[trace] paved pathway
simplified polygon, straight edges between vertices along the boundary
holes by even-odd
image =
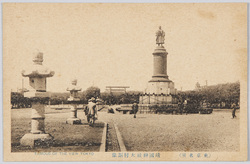
[[[118,127],[126,147],[127,151],[239,151],[240,146],[239,141],[240,134],[239,123],[240,116],[238,112],[236,113],[237,117],[236,119],[231,119],[231,115],[230,111],[226,112],[222,111],[223,112],[214,112],[213,114],[207,115],[192,114],[188,115],[169,115],[147,114],[138,114],[136,119],[133,118],[133,115],[116,113],[117,114],[112,114],[104,112],[99,112],[99,120],[109,122],[112,120]]]

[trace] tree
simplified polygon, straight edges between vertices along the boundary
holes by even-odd
[[[202,90],[196,91],[186,91],[181,94],[185,94],[185,98],[188,98],[193,97],[194,99],[194,95],[196,95],[195,98],[196,100],[201,101],[206,101],[212,105],[216,106],[217,107],[221,107],[230,108],[232,103],[235,102],[236,104],[239,102],[240,96],[240,84],[238,80],[237,82],[233,83],[229,83],[213,85],[214,86],[207,86],[200,89]],[[221,105],[224,104],[226,105]]]
[[[29,98],[25,97],[24,97],[22,93],[15,92],[11,92],[11,101],[12,109],[15,108],[30,108],[31,106],[31,102]]]
[[[92,86],[92,87],[87,88],[86,93],[86,98],[89,99],[92,97],[96,97],[94,98],[100,97],[100,88]]]
[[[52,105],[60,104],[64,103],[62,104],[67,104],[68,102],[67,98],[68,99],[70,95],[70,93],[68,92],[51,92],[50,103]]]

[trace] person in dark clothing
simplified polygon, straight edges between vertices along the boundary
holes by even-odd
[[[183,101],[181,101],[179,105],[180,114],[182,115],[184,106]]]
[[[86,105],[84,109],[85,116],[88,118],[87,119],[88,123],[89,121],[89,117],[87,117],[88,113],[89,111],[88,105]]]
[[[138,111],[138,104],[137,103],[133,103],[132,108],[132,110],[134,114],[134,118],[136,118],[136,114]]]
[[[232,119],[237,116],[235,114],[236,112],[236,104],[234,102],[232,105]]]

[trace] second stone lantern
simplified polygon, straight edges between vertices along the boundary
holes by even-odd
[[[81,88],[77,86],[77,79],[73,79],[70,86],[67,89],[67,91],[70,91],[70,97],[68,98],[68,102],[71,102],[69,103],[73,105],[71,107],[70,118],[67,119],[66,123],[69,124],[81,124],[81,119],[77,118],[77,105],[80,100],[80,97],[78,95],[78,91],[81,91]]]

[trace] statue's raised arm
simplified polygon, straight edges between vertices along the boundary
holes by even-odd
[[[156,33],[156,45],[157,43],[159,47],[161,45],[164,44],[165,37],[165,33],[161,28],[161,26],[159,26],[159,29]]]

